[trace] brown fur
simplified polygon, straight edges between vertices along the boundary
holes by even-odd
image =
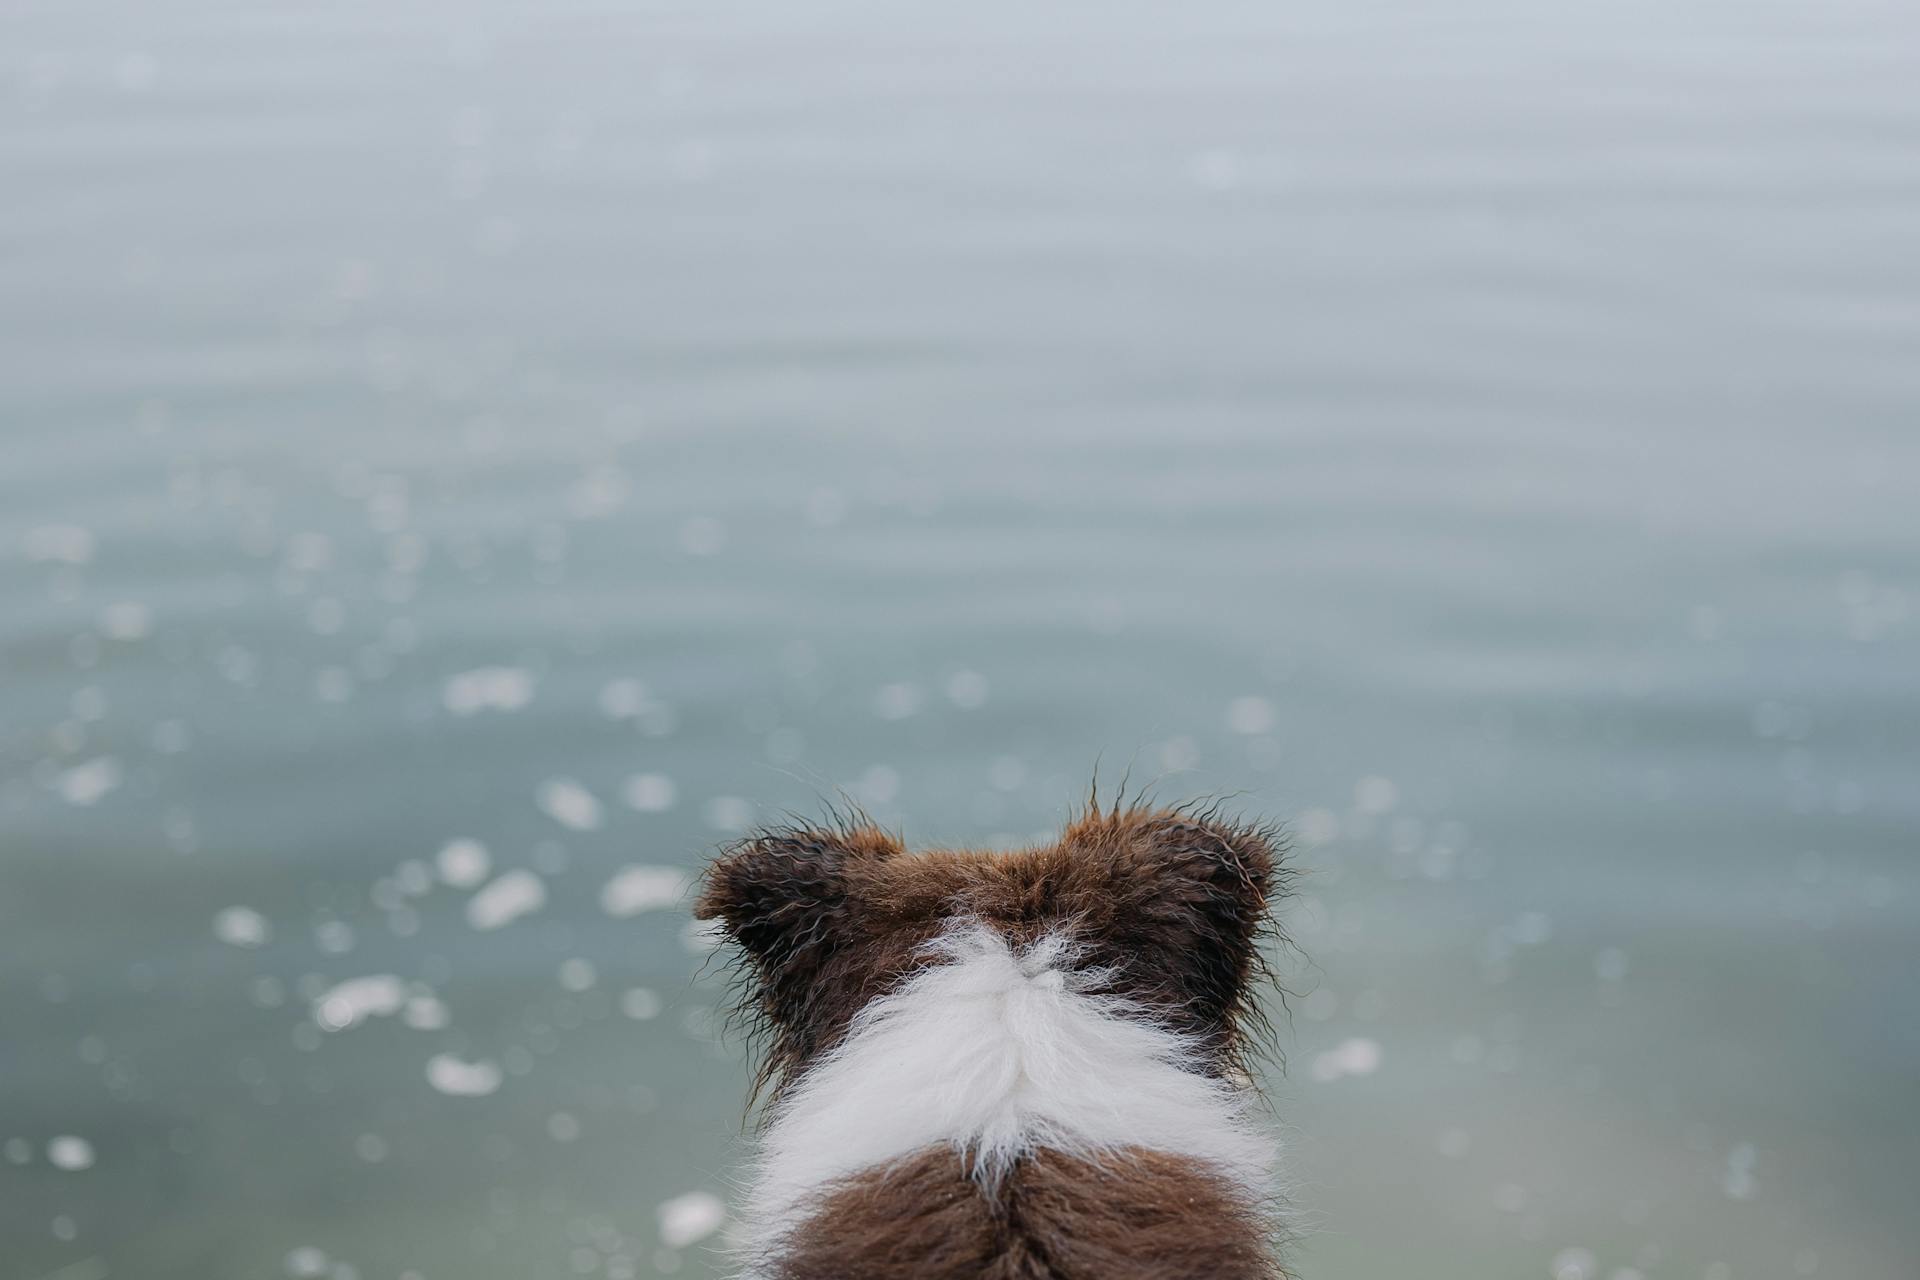
[[[1222,1179],[1185,1158],[1136,1151],[1099,1165],[1046,1150],[1023,1162],[996,1188],[985,1191],[970,1178],[961,1154],[939,1147],[844,1183],[789,1241],[772,1273],[774,1280],[1275,1280],[1284,1275],[1267,1250],[1267,1226]]]

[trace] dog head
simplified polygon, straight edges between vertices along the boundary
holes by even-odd
[[[1290,880],[1277,830],[1224,818],[1215,808],[1090,808],[1054,842],[1006,852],[939,850],[909,854],[891,834],[860,820],[823,827],[784,827],[759,831],[729,848],[709,867],[694,914],[717,923],[742,960],[742,1010],[766,1040],[760,1083],[781,1085],[839,1042],[861,1009],[937,958],[928,945],[955,921],[978,922],[1020,948],[1049,935],[1071,940],[1076,964],[1099,970],[1108,989],[1199,1046],[1219,1075],[1243,1066],[1254,1033],[1265,1026],[1253,990],[1267,973],[1259,943],[1272,929],[1271,908]]]

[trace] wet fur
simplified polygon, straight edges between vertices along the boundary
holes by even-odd
[[[1054,843],[1008,853],[948,850],[909,855],[894,837],[857,817],[822,827],[791,826],[759,832],[729,849],[708,871],[695,914],[719,921],[741,961],[740,1015],[763,1051],[757,1087],[772,1089],[771,1118],[812,1065],[829,1061],[892,992],[912,990],[958,922],[978,922],[1017,951],[1055,935],[1070,939],[1074,970],[1099,974],[1102,988],[1169,1041],[1189,1070],[1211,1080],[1241,1082],[1268,1029],[1256,999],[1268,975],[1259,944],[1274,928],[1270,907],[1290,881],[1277,831],[1225,818],[1215,807],[1090,807]],[[953,1147],[931,1146],[822,1189],[803,1224],[780,1223],[776,1250],[760,1255],[755,1275],[784,1280],[990,1277],[994,1280],[1076,1280],[1195,1277],[1254,1280],[1280,1274],[1265,1247],[1244,1248],[1272,1234],[1260,1198],[1207,1162],[1144,1149],[1113,1159],[1085,1151],[1029,1151],[1007,1175],[989,1178]],[[1259,1262],[1224,1264],[1219,1251]]]
[[[1284,1274],[1271,1254],[1271,1224],[1232,1185],[1187,1161],[1146,1151],[1098,1164],[1045,1150],[990,1192],[981,1193],[959,1155],[935,1149],[865,1178],[850,1180],[824,1202],[819,1213],[789,1243],[779,1280],[1048,1280],[1281,1280]]]

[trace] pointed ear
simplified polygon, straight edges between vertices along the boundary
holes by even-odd
[[[1177,809],[1144,816],[1137,834],[1151,852],[1161,890],[1159,913],[1170,923],[1184,921],[1189,928],[1228,948],[1251,947],[1269,918],[1271,904],[1284,890],[1287,877],[1280,864],[1284,846],[1276,828],[1226,819],[1213,810],[1193,811]]]
[[[782,827],[756,832],[730,847],[707,868],[693,913],[700,920],[717,920],[727,937],[756,962],[775,961],[823,941],[845,909],[848,863],[855,855],[844,832]]]
[[[802,1065],[855,1010],[849,968],[857,970],[861,944],[862,886],[876,864],[902,852],[894,839],[872,826],[850,825],[836,829],[793,827],[764,830],[735,843],[708,867],[694,911],[696,919],[716,921],[742,955],[737,1009],[752,1040],[764,1037],[765,1051],[759,1067],[755,1093]]]
[[[1271,906],[1285,892],[1292,874],[1283,864],[1284,843],[1276,827],[1232,820],[1211,809],[1129,810],[1077,824],[1069,839],[1082,831],[1110,851],[1115,931],[1143,988],[1188,1031],[1213,1041],[1231,1058],[1240,1058],[1248,1027],[1260,1025],[1257,987],[1269,971],[1258,949],[1263,935],[1274,931]]]
[[[718,921],[728,940],[738,946],[751,965],[769,1014],[782,1021],[786,1003],[850,935],[857,907],[854,889],[865,867],[899,853],[897,842],[874,827],[850,826],[841,830],[789,827],[764,830],[735,843],[708,868],[694,912],[698,919]]]

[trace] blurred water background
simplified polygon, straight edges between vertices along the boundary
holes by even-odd
[[[1308,1280],[1885,1278],[1920,1275],[1920,874],[1920,13],[1892,2],[967,4],[13,2],[0,24],[0,1276],[21,1279],[715,1277],[745,1077],[680,893],[715,841],[843,788],[914,842],[1019,842],[1056,829],[1095,768],[1292,822],[1303,879],[1276,1096]]]

